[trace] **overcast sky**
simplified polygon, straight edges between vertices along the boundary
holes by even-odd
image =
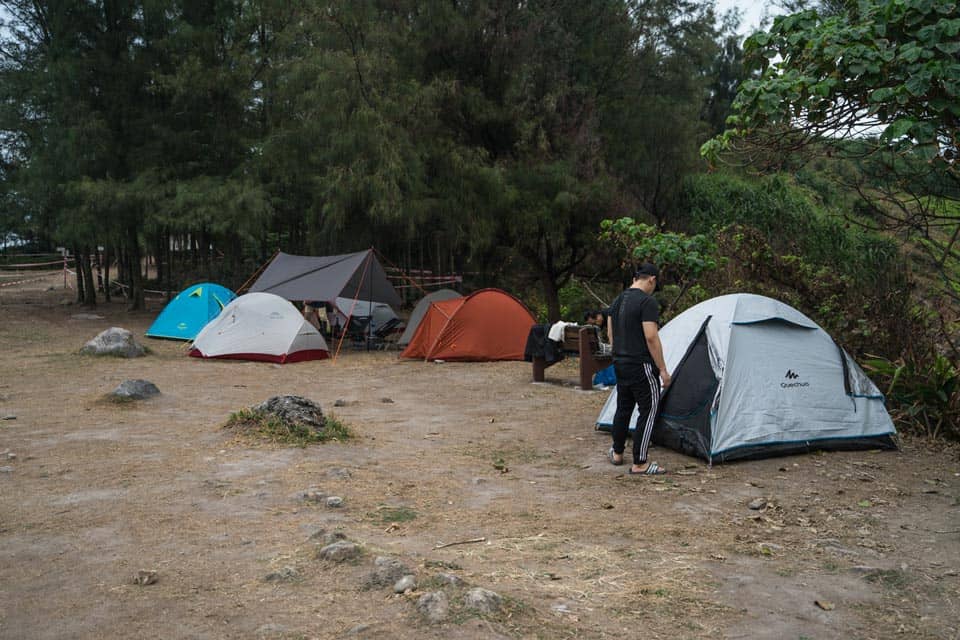
[[[776,9],[771,2],[765,2],[761,1],[753,2],[749,0],[716,0],[717,13],[721,14],[727,10],[733,8],[738,8],[742,10],[742,19],[740,30],[744,35],[748,35],[758,29],[765,7],[769,7],[768,11],[772,14]]]

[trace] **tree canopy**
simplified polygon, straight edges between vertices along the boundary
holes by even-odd
[[[960,139],[960,23],[955,0],[860,0],[835,6],[825,15],[812,9],[776,18],[769,30],[756,33],[745,41],[745,56],[760,76],[743,81],[733,105],[732,128],[703,146],[702,152],[714,161],[726,150],[737,150],[754,163],[788,167],[806,154],[832,155],[857,162],[855,174],[837,173],[869,203],[856,222],[884,228],[908,228],[917,233],[933,264],[948,284],[944,291],[958,298],[960,171],[957,146]]]
[[[452,269],[539,283],[552,318],[559,314],[557,290],[594,255],[600,219],[627,214],[662,224],[667,222],[684,174],[697,169],[696,147],[716,131],[737,71],[737,51],[730,48],[731,23],[719,24],[711,5],[682,0],[441,1],[97,0],[81,3],[1,0],[8,17],[0,32],[0,132],[6,149],[0,174],[5,201],[4,226],[41,242],[64,244],[82,255],[101,245],[121,259],[121,278],[138,292],[142,253],[153,255],[165,286],[199,268],[236,285],[277,248],[310,254],[349,251],[375,245],[402,266],[447,271]]]

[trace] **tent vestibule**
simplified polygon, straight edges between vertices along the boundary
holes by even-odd
[[[450,299],[461,298],[462,295],[450,289],[440,289],[424,296],[417,304],[414,308],[407,322],[406,327],[398,342],[402,348],[409,344],[432,303]]]

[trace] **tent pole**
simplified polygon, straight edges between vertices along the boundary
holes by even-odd
[[[338,343],[336,351],[333,358],[333,364],[335,364],[340,352],[351,319],[358,299],[361,288],[372,258],[372,253],[368,253],[368,258],[365,262],[363,271],[352,301],[351,307],[346,318],[346,321],[343,332]],[[372,316],[372,303],[370,311]]]

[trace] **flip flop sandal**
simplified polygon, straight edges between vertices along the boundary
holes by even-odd
[[[608,452],[608,459],[613,466],[619,466],[623,465],[623,459],[621,453],[621,459],[619,462],[615,460],[615,455],[616,455],[615,451],[613,447],[611,447]]]
[[[667,473],[667,470],[662,467],[656,462],[651,462],[648,466],[644,471],[633,471],[632,467],[628,472],[628,473],[632,475],[662,475]]]

